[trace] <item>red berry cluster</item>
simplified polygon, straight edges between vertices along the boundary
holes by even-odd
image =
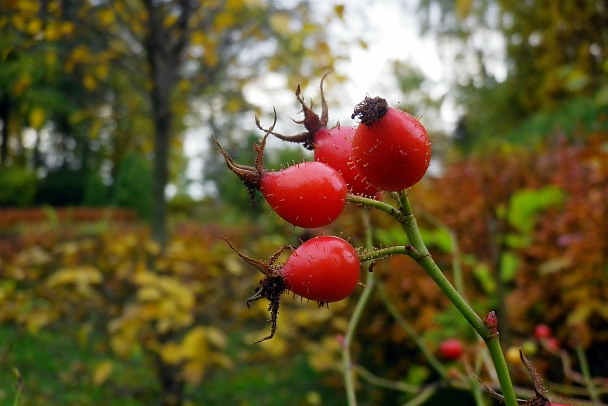
[[[251,194],[260,191],[269,205],[281,218],[295,226],[306,228],[318,228],[330,224],[342,213],[349,193],[366,197],[379,198],[379,191],[398,191],[411,187],[423,177],[430,163],[430,141],[426,131],[416,118],[400,110],[390,108],[383,98],[367,98],[354,109],[353,118],[358,117],[362,124],[355,127],[328,127],[328,108],[324,97],[322,79],[321,84],[322,113],[320,117],[305,103],[297,87],[296,96],[303,109],[304,119],[296,122],[304,125],[305,131],[297,135],[287,136],[274,132],[275,121],[270,128],[264,130],[256,118],[256,125],[266,133],[254,147],[257,155],[253,166],[238,164],[226,153],[217,140],[213,138],[229,169],[240,177]],[[247,304],[260,299],[268,299],[272,325],[270,335],[259,341],[271,338],[275,334],[280,296],[287,290],[322,305],[343,299],[352,293],[359,279],[360,263],[356,250],[346,241],[336,236],[318,236],[307,241],[297,248],[286,246],[279,250],[265,262],[244,256],[228,243],[243,259],[257,268],[265,275],[256,289],[255,295],[247,300]],[[266,142],[271,134],[285,141],[301,143],[308,149],[314,150],[314,162],[302,162],[275,172],[266,170],[263,159]],[[280,253],[288,249],[293,252],[282,266],[274,265]]]

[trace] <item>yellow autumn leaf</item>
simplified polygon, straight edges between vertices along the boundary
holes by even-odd
[[[273,30],[279,34],[285,36],[289,35],[291,31],[290,29],[291,17],[286,13],[275,13],[270,18],[270,24]]]
[[[98,17],[102,27],[107,27],[111,25],[115,22],[115,16],[114,11],[108,8],[106,8],[101,10],[98,13]]]
[[[49,42],[53,42],[59,40],[61,37],[62,32],[60,27],[59,24],[53,21],[49,21],[46,26],[44,30],[44,36],[45,40]]]
[[[228,355],[221,353],[216,352],[211,354],[211,361],[213,364],[218,365],[224,368],[229,369],[233,368],[234,366],[234,362]]]
[[[24,316],[26,328],[28,332],[33,335],[37,334],[40,330],[42,328],[51,323],[56,318],[56,314],[46,310],[38,310],[30,313]]]
[[[45,65],[50,68],[56,65],[58,59],[58,55],[56,50],[53,49],[46,51],[44,61],[45,59]]]
[[[26,30],[27,33],[33,36],[41,32],[42,30],[43,24],[42,20],[36,18],[31,20],[27,23]]]
[[[28,89],[32,82],[32,78],[28,75],[20,77],[13,86],[13,92],[16,96],[20,95]]]
[[[96,366],[93,372],[92,381],[95,386],[99,386],[106,382],[110,376],[113,370],[114,366],[113,362],[109,360],[105,360]]]
[[[62,1],[58,0],[53,0],[47,3],[47,8],[48,12],[56,16],[60,16],[62,12]]]
[[[473,5],[472,0],[457,0],[455,3],[455,8],[456,14],[459,20],[463,20],[465,19],[470,15],[471,11]]]
[[[215,19],[214,24],[217,31],[222,31],[228,28],[235,26],[236,20],[234,14],[229,11],[225,11],[218,14]]]
[[[334,6],[334,14],[342,21],[344,21],[344,14],[345,8],[344,4],[339,4]]]
[[[204,374],[206,368],[206,364],[196,361],[190,361],[184,364],[182,369],[181,374],[186,381],[193,385],[199,384]]]
[[[89,344],[91,332],[93,331],[93,327],[91,323],[85,323],[79,330],[78,328],[77,336],[77,340],[80,346],[84,348],[85,347]]]
[[[86,46],[82,45],[79,45],[73,49],[69,57],[72,60],[77,63],[85,62],[91,59],[91,54],[89,50]]]
[[[13,15],[10,21],[14,28],[20,31],[25,31],[26,23],[26,22],[25,18],[21,15]]]
[[[30,15],[32,15],[37,14],[41,6],[41,2],[34,0],[22,0],[18,2],[17,3],[18,9],[25,14]]]
[[[53,274],[47,279],[46,284],[49,287],[57,287],[57,286],[74,284],[77,288],[85,290],[88,285],[97,284],[101,283],[103,279],[103,276],[101,272],[92,266],[82,266],[77,267],[61,269]]]
[[[205,334],[208,342],[216,347],[222,349],[227,347],[228,341],[226,335],[218,328],[213,326],[209,326],[205,328]]]
[[[109,73],[109,66],[106,64],[100,64],[95,68],[94,72],[96,77],[101,80],[106,79]]]
[[[157,288],[149,286],[147,286],[138,290],[137,295],[137,299],[140,301],[152,301],[159,300],[163,297],[161,293]]]
[[[205,328],[198,326],[190,330],[184,337],[181,344],[181,350],[184,357],[191,359],[206,359],[208,354],[208,348]]]
[[[160,349],[160,355],[163,361],[171,365],[175,365],[181,362],[184,357],[180,346],[173,342],[169,342],[162,345]]]
[[[44,124],[45,122],[46,115],[44,109],[40,107],[35,107],[30,111],[29,118],[29,122],[30,126],[36,130],[40,130]]]
[[[201,45],[205,43],[206,37],[205,33],[201,30],[200,30],[193,32],[191,37],[191,41],[193,45]]]
[[[93,76],[88,74],[85,74],[82,81],[84,87],[89,91],[90,91],[94,90],[97,86],[97,82]]]
[[[157,277],[154,273],[147,271],[143,272],[138,272],[134,277],[134,282],[138,285],[152,284],[156,283]]]
[[[178,15],[174,14],[170,14],[164,17],[164,25],[165,27],[169,27],[174,26],[178,18]]]
[[[226,9],[234,11],[238,10],[244,7],[245,5],[245,1],[243,0],[227,0],[226,5]]]
[[[69,36],[73,34],[75,30],[75,27],[73,23],[71,22],[63,22],[61,25],[61,33],[65,36]]]

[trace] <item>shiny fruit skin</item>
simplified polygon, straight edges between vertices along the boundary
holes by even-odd
[[[346,201],[347,186],[345,181],[338,171],[321,162],[303,162],[276,172],[264,172],[260,178],[259,188],[266,200],[275,212],[282,218],[293,225],[306,228],[315,228],[327,225],[334,221],[343,211]]]
[[[356,167],[370,184],[384,191],[398,191],[409,188],[418,182],[425,174],[430,164],[431,154],[431,144],[426,130],[416,118],[403,111],[388,107],[387,113],[375,122],[367,124],[360,124],[357,128],[353,140],[352,159]]]
[[[330,129],[323,127],[316,131],[314,135],[314,157],[315,161],[322,162],[334,168],[343,175],[348,187],[349,192],[353,194],[369,197],[374,197],[378,190],[367,182],[364,177],[354,165],[351,158],[352,148],[352,143],[355,132],[355,128],[351,126],[340,126]]]
[[[458,339],[454,338],[449,338],[440,343],[439,349],[439,353],[442,358],[449,360],[455,360],[459,358],[463,354],[464,350],[463,344]]]
[[[356,250],[346,241],[336,236],[318,236],[307,241],[297,248],[293,254],[288,258],[282,267],[280,272],[283,277],[287,289],[304,298],[320,302],[334,302],[344,299],[352,293],[358,282],[360,273],[360,265]]]

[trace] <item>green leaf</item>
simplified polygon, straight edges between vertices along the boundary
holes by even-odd
[[[565,194],[563,190],[556,186],[547,186],[538,190],[526,189],[519,191],[512,196],[510,200],[509,210],[507,216],[508,222],[514,227],[524,233],[532,232],[538,213],[549,208],[561,206],[565,199]]]
[[[500,264],[500,272],[501,278],[503,282],[510,282],[514,280],[517,270],[519,266],[519,258],[514,253],[510,252],[505,252],[501,255]]]
[[[444,228],[436,228],[431,230],[425,229],[420,229],[420,233],[427,246],[431,247],[432,246],[436,247],[443,252],[448,253],[452,253],[452,238],[449,231]]]
[[[490,295],[494,294],[496,291],[496,282],[493,277],[492,272],[490,268],[487,264],[483,263],[477,263],[473,268],[473,273],[475,277],[482,287],[485,292]]]

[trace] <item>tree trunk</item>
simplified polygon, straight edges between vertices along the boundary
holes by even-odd
[[[153,192],[152,231],[152,237],[161,246],[161,252],[164,252],[168,239],[167,220],[167,204],[165,196],[165,190],[169,180],[169,168],[173,115],[171,108],[171,99],[179,77],[179,69],[183,59],[183,52],[186,45],[188,21],[192,12],[189,0],[180,0],[181,16],[174,25],[169,27],[165,26],[165,19],[168,11],[167,3],[161,3],[150,0],[143,0],[149,14],[149,31],[145,43],[152,84],[150,94],[152,112],[154,123],[154,143]],[[183,404],[184,398],[184,383],[179,376],[180,368],[164,363],[161,358],[156,358],[157,375],[161,385],[161,406],[179,406]],[[161,337],[161,342],[172,337]]]
[[[158,3],[151,0],[143,0],[149,14],[149,30],[145,45],[152,81],[151,100],[155,131],[154,138],[153,201],[152,235],[155,241],[164,249],[168,239],[167,224],[167,204],[165,196],[165,191],[169,178],[169,164],[173,115],[171,109],[171,97],[178,81],[179,68],[183,59],[183,53],[187,43],[189,22],[194,6],[187,0],[178,0],[181,15],[172,26],[165,26],[165,19],[169,9],[166,4]]]
[[[2,128],[0,150],[0,166],[7,166],[8,150],[9,125],[10,111],[10,102],[8,96],[3,96],[5,97],[0,97],[0,120],[2,123]]]

